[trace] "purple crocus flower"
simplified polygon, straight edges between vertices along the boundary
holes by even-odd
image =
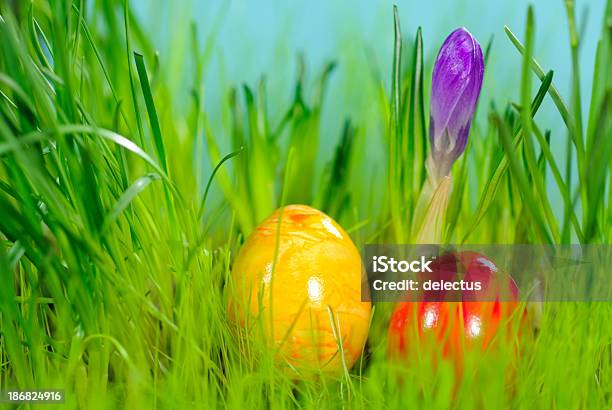
[[[458,28],[447,37],[437,56],[433,72],[430,111],[430,135],[431,148],[429,168],[436,180],[449,174],[453,164],[465,149],[472,119],[481,88],[484,70],[484,63],[481,47],[468,30],[464,28]]]

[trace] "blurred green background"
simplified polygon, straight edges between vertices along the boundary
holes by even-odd
[[[392,55],[392,5],[398,3],[403,36],[411,42],[417,27],[422,26],[426,61],[426,100],[428,95],[432,63],[443,40],[455,27],[466,26],[484,47],[492,37],[493,43],[480,102],[488,105],[492,100],[501,108],[511,99],[518,100],[521,58],[504,33],[504,24],[520,35],[524,34],[526,6],[534,2],[536,29],[535,56],[545,69],[554,69],[554,81],[563,96],[569,100],[571,80],[571,59],[565,7],[563,0],[515,1],[390,1],[348,0],[281,1],[277,0],[245,1],[154,0],[131,2],[133,8],[163,62],[161,69],[166,81],[185,95],[184,99],[175,101],[176,109],[186,109],[189,103],[189,88],[193,82],[190,49],[191,27],[187,22],[195,22],[200,43],[205,44],[208,61],[204,76],[205,104],[216,136],[227,134],[229,117],[226,101],[229,87],[245,84],[253,86],[263,74],[267,79],[269,115],[277,123],[292,99],[299,53],[303,54],[310,75],[305,79],[311,83],[327,61],[334,61],[338,64],[330,80],[321,121],[321,141],[317,158],[319,167],[333,156],[333,147],[340,137],[343,120],[349,116],[367,135],[368,163],[363,164],[363,174],[384,177],[384,166],[379,164],[384,158],[383,130],[375,102],[376,82],[380,77],[386,81],[385,89],[389,89]],[[581,39],[580,55],[583,115],[586,122],[590,99],[594,58],[604,12],[604,0],[576,1],[577,17]],[[560,163],[564,162],[567,131],[551,100],[546,98],[535,119],[544,127],[552,131],[551,146]],[[549,178],[549,193],[554,203],[561,204],[561,196]],[[219,143],[224,150],[229,150],[229,136]],[[559,218],[562,214],[562,205],[553,209]],[[486,110],[480,110],[479,121],[486,115]]]

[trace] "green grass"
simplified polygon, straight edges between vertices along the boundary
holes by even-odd
[[[326,211],[346,228],[358,246],[371,242],[414,243],[421,211],[417,200],[426,184],[428,90],[423,86],[432,69],[424,64],[424,40],[432,51],[443,39],[423,39],[419,29],[411,41],[404,41],[396,15],[393,73],[373,73],[380,127],[387,130],[383,141],[372,141],[357,118],[347,119],[331,162],[317,166],[321,114],[326,108],[325,89],[335,63],[323,67],[309,83],[302,63],[290,105],[271,122],[267,107],[266,82],[229,90],[223,109],[230,119],[223,135],[214,134],[201,82],[211,46],[198,44],[194,34],[188,58],[193,64],[193,83],[190,96],[176,91],[162,69],[173,64],[155,53],[139,22],[130,14],[127,2],[107,1],[90,5],[78,0],[0,3],[0,334],[0,388],[63,388],[68,408],[304,407],[309,408],[423,407],[604,408],[612,406],[612,303],[544,303],[535,337],[505,348],[496,353],[468,355],[464,377],[458,381],[449,362],[432,365],[439,351],[407,365],[387,359],[386,332],[391,305],[376,305],[366,355],[350,370],[337,379],[293,380],[274,366],[272,353],[261,345],[245,343],[227,321],[226,309],[232,259],[245,236],[281,203],[307,203]],[[608,1],[596,58],[592,90],[580,90],[579,43],[572,1],[567,1],[573,79],[570,97],[562,96],[554,84],[554,74],[536,62],[533,10],[527,12],[525,33],[505,32],[518,53],[495,57],[523,62],[517,77],[517,101],[502,108],[480,100],[484,121],[473,124],[468,147],[453,169],[453,186],[442,240],[449,243],[610,243],[612,236],[612,75],[612,3]],[[565,123],[568,134],[553,135],[533,118],[544,98],[551,98]],[[386,146],[385,176],[377,181],[362,171],[370,143]],[[546,187],[551,185],[561,193],[563,218],[557,218]],[[564,164],[550,152],[550,140],[563,140],[568,150]],[[580,95],[587,91],[592,97],[584,125]],[[190,100],[186,110],[176,111],[176,100]],[[391,75],[391,91],[382,86]],[[213,175],[202,174],[213,165]],[[569,180],[575,168],[578,180]]]

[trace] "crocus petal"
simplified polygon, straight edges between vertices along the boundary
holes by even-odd
[[[431,157],[438,178],[448,174],[452,165],[464,150],[466,145],[472,118],[481,89],[484,70],[484,64],[481,48],[471,34],[464,28],[459,28],[449,35],[443,44],[438,54],[433,71],[430,113],[430,127]]]

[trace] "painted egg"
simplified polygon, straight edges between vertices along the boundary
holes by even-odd
[[[359,252],[346,232],[331,218],[322,212],[304,205],[289,205],[275,212],[255,229],[246,240],[234,262],[229,303],[229,316],[252,336],[255,322],[263,324],[264,337],[268,345],[274,348],[276,361],[282,366],[302,372],[321,372],[327,374],[339,374],[345,364],[349,369],[361,355],[367,338],[372,304],[361,301],[362,264]]]
[[[436,294],[424,294],[421,302],[398,302],[391,318],[388,334],[388,346],[390,356],[403,357],[409,356],[427,345],[439,348],[443,357],[452,359],[460,372],[462,365],[463,354],[466,349],[486,350],[494,343],[511,340],[512,333],[520,329],[513,318],[524,324],[526,316],[519,311],[518,289],[513,279],[498,269],[492,260],[476,252],[463,252],[459,254],[449,254],[439,258],[432,266],[432,278],[449,280],[460,275],[466,280],[481,282],[482,290],[478,292],[463,292],[459,295],[453,295],[453,302],[444,301],[444,295]],[[506,333],[505,338],[498,337],[500,332]]]

